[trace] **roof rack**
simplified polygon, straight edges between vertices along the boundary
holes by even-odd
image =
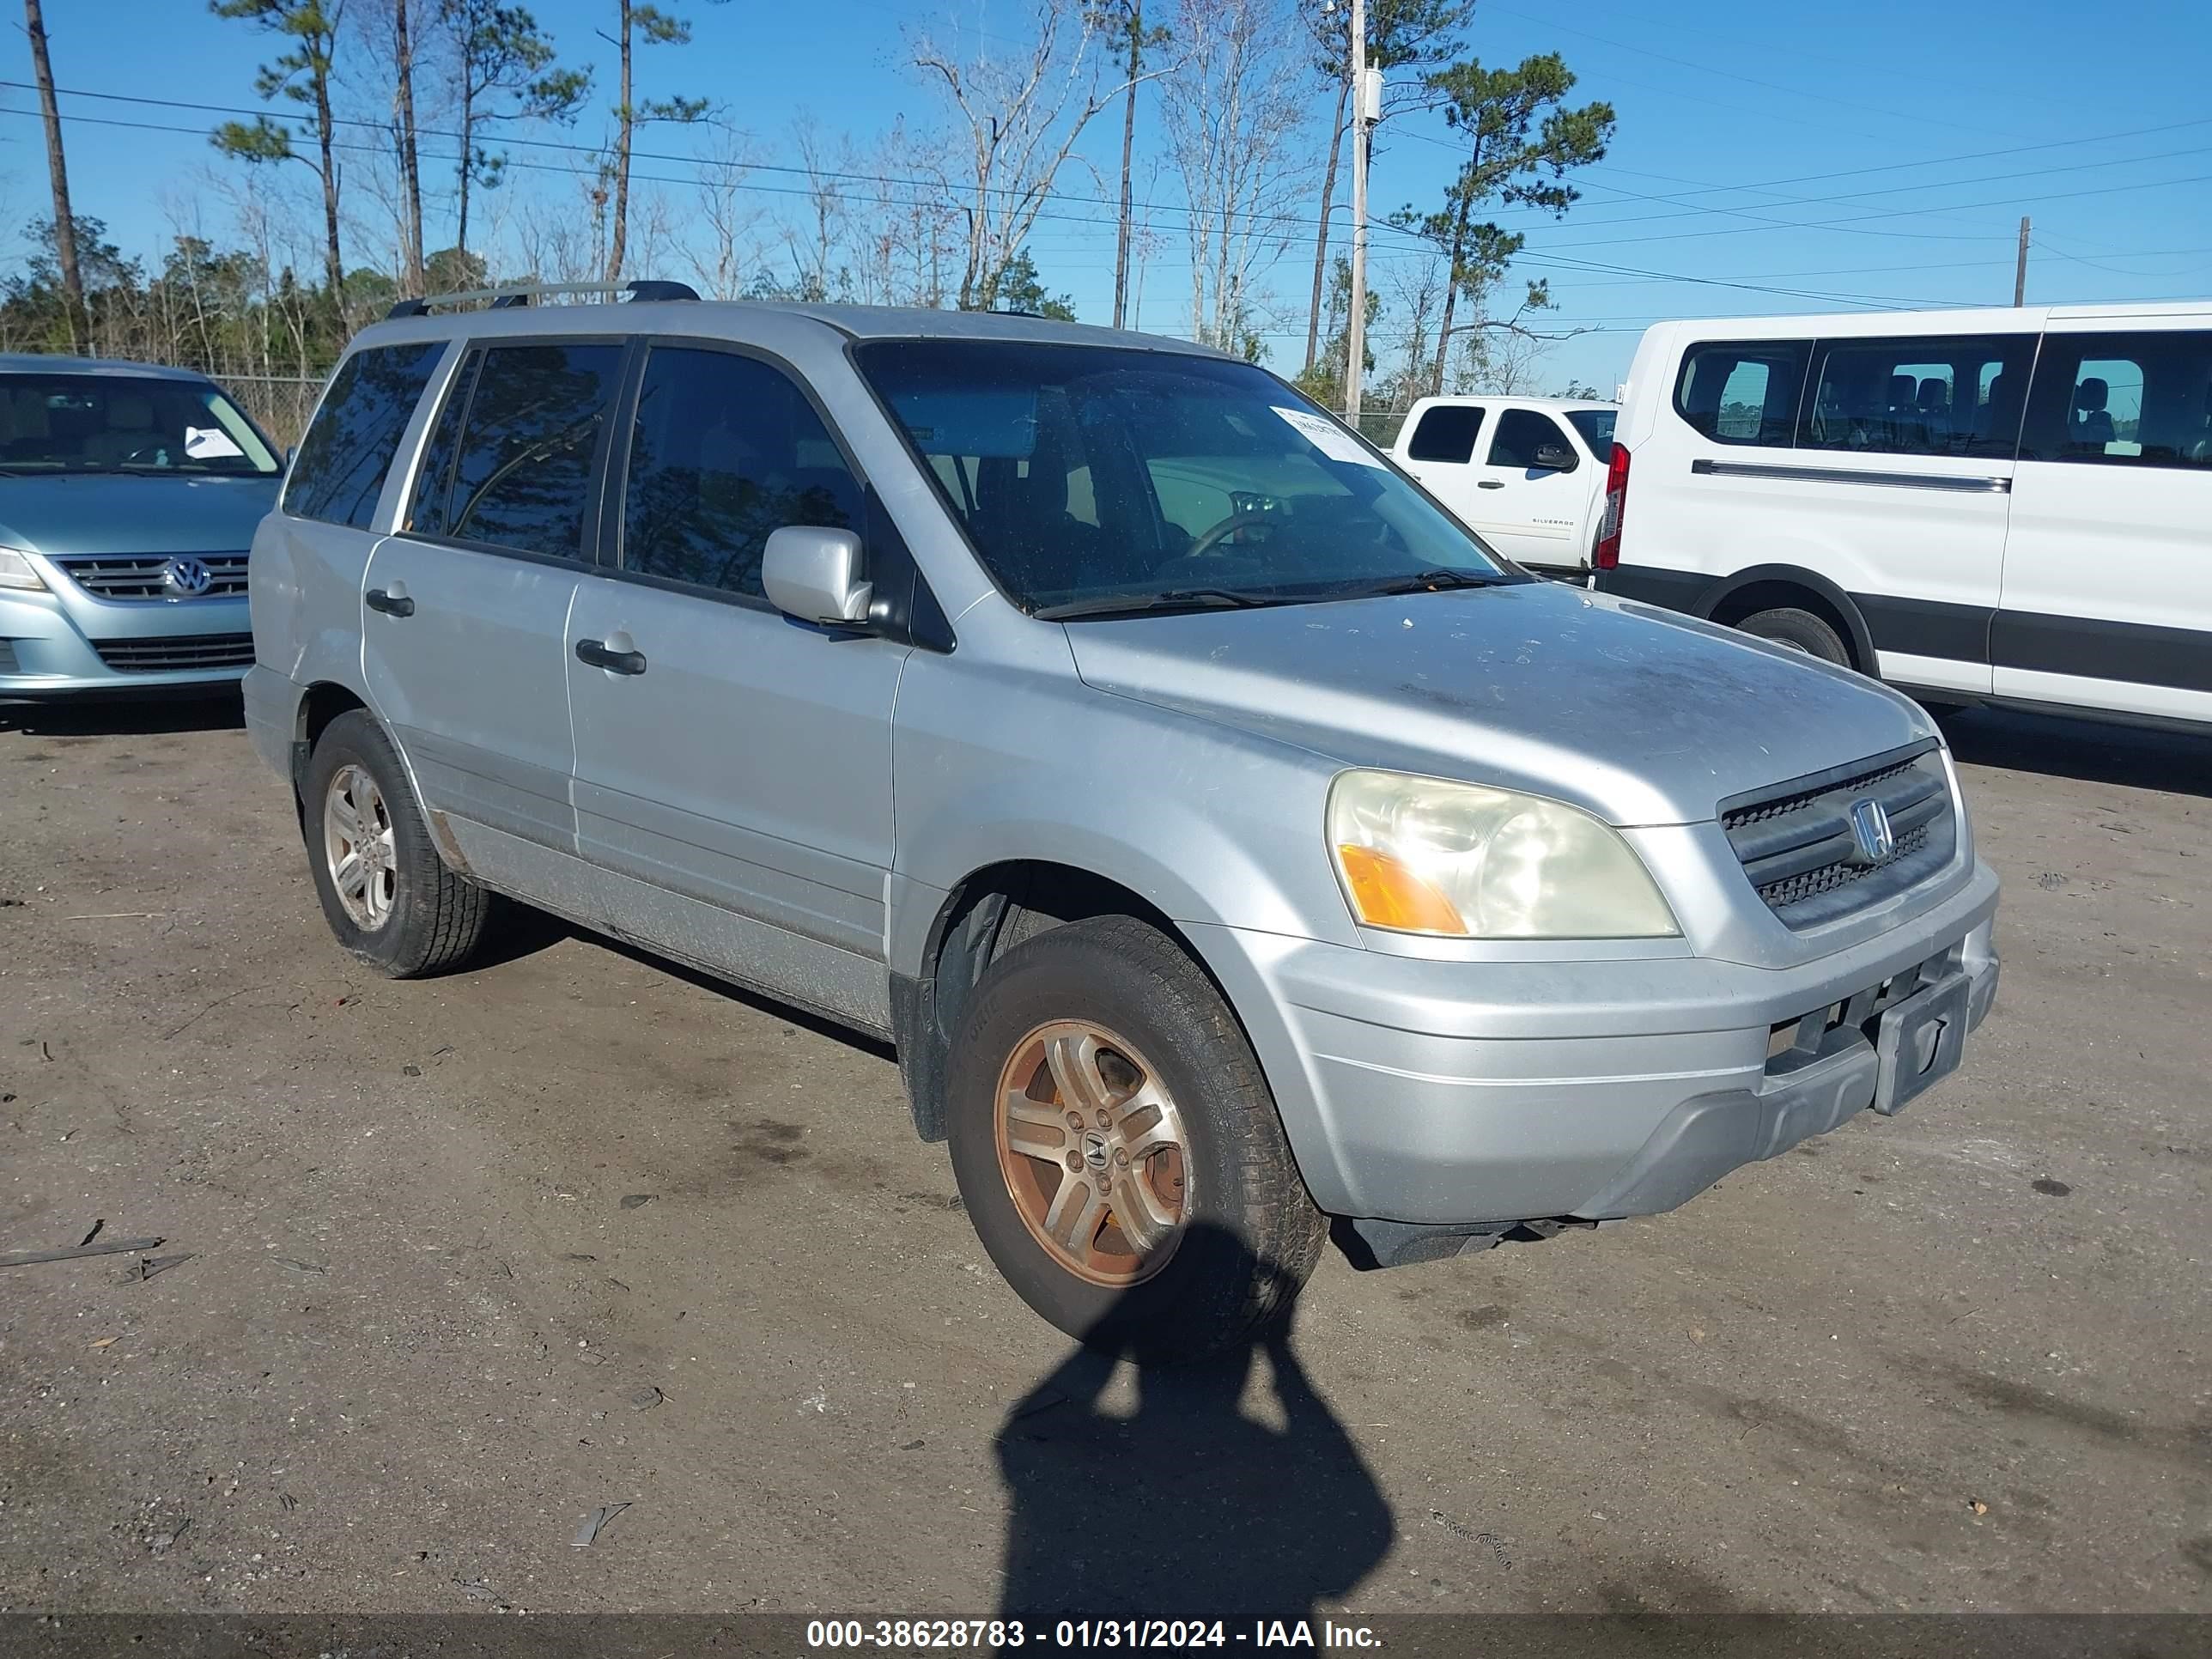
[[[550,295],[626,294],[630,301],[697,301],[701,296],[688,283],[668,280],[636,280],[627,283],[522,283],[399,300],[386,313],[387,320],[422,316],[437,309],[486,302],[494,309],[525,307]]]

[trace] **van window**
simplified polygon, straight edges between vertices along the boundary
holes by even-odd
[[[485,348],[464,414],[454,398],[448,413],[460,422],[450,495],[442,512],[425,510],[416,515],[417,532],[550,556],[577,559],[591,494],[592,471],[597,438],[619,378],[623,348],[613,343],[497,344]]]
[[[1791,442],[1808,347],[1806,342],[1763,342],[1702,344],[1691,347],[1686,354],[1674,402],[1678,414],[1698,433],[1717,442],[1788,447]]]
[[[862,518],[862,489],[811,405],[789,378],[769,364],[726,351],[655,347],[647,360],[632,428],[620,559],[623,569],[753,597],[762,597],[761,562],[769,534],[787,525],[858,529]]]
[[[2011,456],[2035,338],[2024,334],[1951,339],[1923,337],[1825,342],[1819,351],[1814,392],[1799,428],[1797,447],[1870,453]]]
[[[2166,467],[2212,467],[2212,330],[2140,334],[2049,335],[2039,359],[2021,451],[2021,459]]]
[[[1488,453],[1488,465],[1518,470],[1535,470],[1546,465],[1537,458],[1540,451],[1550,448],[1564,453],[1565,464],[1547,469],[1557,471],[1572,471],[1577,465],[1577,453],[1565,432],[1547,415],[1523,408],[1502,410]]]
[[[1418,461],[1462,464],[1470,462],[1485,411],[1480,406],[1437,405],[1426,410],[1408,442],[1407,459]]]
[[[284,488],[283,509],[294,516],[367,529],[406,427],[447,346],[445,341],[367,349],[356,353],[343,362],[295,455]]]

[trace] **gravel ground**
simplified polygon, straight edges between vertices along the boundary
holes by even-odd
[[[2006,875],[2003,989],[1963,1073],[1891,1122],[1868,1118],[1732,1178],[1672,1217],[1382,1274],[1323,1264],[1287,1348],[1194,1377],[1094,1374],[1001,1285],[968,1230],[942,1151],[914,1141],[885,1051],[556,925],[521,929],[477,970],[416,985],[370,977],[327,939],[281,786],[257,766],[230,708],[0,712],[0,1250],[160,1234],[158,1273],[118,1255],[0,1272],[0,1606],[84,1610],[726,1610],[988,1613],[1002,1599],[1162,1613],[1239,1594],[1382,1612],[1525,1610],[2212,1610],[2212,742],[1975,714],[1950,723],[1985,852]],[[571,1547],[582,1516],[623,1504],[590,1547]]]

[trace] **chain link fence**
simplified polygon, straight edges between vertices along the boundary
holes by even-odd
[[[1410,410],[1402,409],[1385,410],[1363,409],[1358,417],[1344,416],[1362,435],[1378,448],[1388,451],[1392,447]]]
[[[285,376],[216,374],[211,376],[267,435],[285,449],[297,444],[325,384],[322,377]]]

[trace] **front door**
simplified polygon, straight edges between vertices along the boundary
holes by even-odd
[[[1590,493],[1588,465],[1559,423],[1546,412],[1510,406],[1499,410],[1489,431],[1482,465],[1474,471],[1471,523],[1485,539],[1516,562],[1540,568],[1565,569],[1584,564],[1588,550],[1580,538]]]
[[[1996,694],[2097,709],[2212,722],[2212,329],[2145,331],[2139,316],[2119,326],[2074,323],[2047,334],[2039,359],[2014,487],[2002,604],[1990,635]]]
[[[577,593],[564,666],[574,724],[580,850],[592,863],[614,931],[711,969],[868,1027],[889,1024],[884,893],[892,855],[891,715],[907,646],[801,624],[773,610],[763,596],[760,562],[769,533],[788,524],[864,529],[864,489],[796,380],[774,363],[726,349],[658,343],[650,348],[623,443],[617,567],[585,576]]]
[[[374,547],[362,582],[365,681],[377,709],[408,759],[426,808],[442,821],[465,864],[488,881],[528,896],[557,899],[557,855],[574,855],[576,823],[570,799],[573,753],[568,705],[568,624],[596,498],[594,455],[620,377],[623,346],[602,342],[496,344],[471,352],[453,375],[396,531]]]

